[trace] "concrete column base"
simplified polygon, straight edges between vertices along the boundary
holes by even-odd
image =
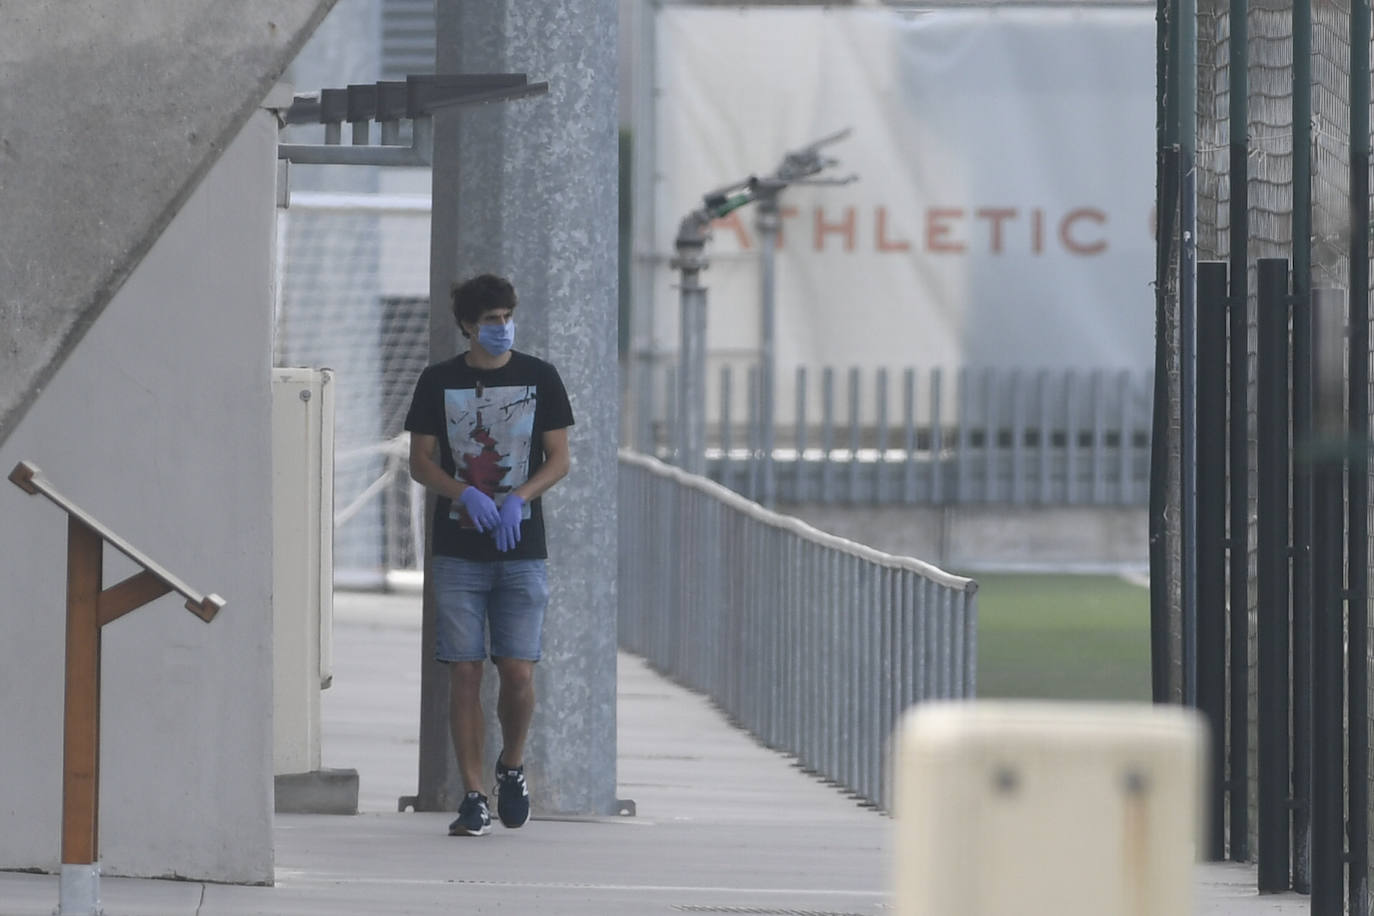
[[[275,776],[275,813],[356,815],[358,811],[359,778],[356,769],[325,769],[295,774],[280,774]]]
[[[62,864],[60,872],[59,899],[59,906],[54,916],[101,916],[100,897],[99,890],[100,866],[98,862],[89,864]]]

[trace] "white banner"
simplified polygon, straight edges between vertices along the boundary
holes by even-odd
[[[786,411],[795,366],[978,366],[1148,369],[1153,360],[1154,9],[953,9],[919,13],[868,9],[776,8],[732,9],[668,6],[658,13],[654,337],[660,351],[677,348],[677,275],[668,267],[678,223],[711,188],[775,170],[784,153],[848,126],[854,133],[825,151],[841,161],[828,176],[858,175],[858,182],[838,187],[794,187],[783,193],[783,238],[777,261],[776,332],[780,409]],[[718,221],[710,244],[708,345],[714,364],[754,362],[759,341],[758,239],[751,206]]]

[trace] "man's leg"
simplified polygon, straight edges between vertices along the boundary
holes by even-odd
[[[500,678],[500,688],[498,704],[498,715],[504,743],[499,762],[510,768],[522,767],[525,743],[535,704],[535,693],[533,677],[534,662],[525,659],[499,658],[496,662]]]
[[[482,766],[484,731],[484,721],[480,699],[482,661],[462,661],[450,663],[450,718],[451,734],[460,776],[463,782],[465,792],[482,791]]]
[[[528,821],[530,814],[529,793],[523,770],[525,743],[535,704],[533,677],[535,663],[541,656],[542,621],[548,600],[548,589],[544,563],[541,559],[502,563],[499,583],[493,591],[489,614],[493,658],[500,674],[498,713],[504,744],[496,766],[498,815],[507,828],[518,828]]]
[[[485,618],[494,572],[491,565],[435,555],[432,559],[430,571],[436,606],[436,659],[447,664],[450,678],[450,731],[461,780],[465,790],[456,819],[448,828],[451,835],[482,835],[490,831],[490,821],[481,785],[484,727],[480,698],[481,682],[485,657]]]
[[[519,560],[500,564],[498,579],[492,593],[489,609],[492,655],[500,676],[500,694],[498,700],[498,713],[504,744],[499,762],[513,768],[522,766],[525,743],[535,704],[533,677],[534,667],[542,653],[542,624],[549,597],[545,562],[541,560]]]

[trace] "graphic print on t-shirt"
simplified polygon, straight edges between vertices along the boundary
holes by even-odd
[[[446,431],[455,466],[455,478],[481,489],[500,506],[507,494],[527,480],[535,415],[537,386],[531,385],[469,389],[446,389],[445,394]],[[475,527],[459,501],[454,500],[449,515],[464,527]],[[530,518],[529,504],[523,507],[522,518]]]

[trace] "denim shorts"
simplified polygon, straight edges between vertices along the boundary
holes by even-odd
[[[541,655],[542,623],[549,596],[545,560],[475,561],[435,555],[431,561],[431,575],[437,611],[435,658],[441,662],[480,661],[488,657],[486,636],[490,629],[490,653],[492,657],[538,661]]]

